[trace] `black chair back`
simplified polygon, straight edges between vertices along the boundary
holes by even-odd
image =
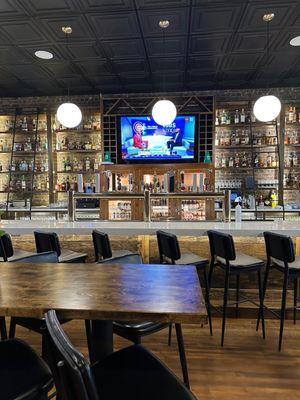
[[[134,253],[130,254],[122,256],[109,259],[103,260],[98,261],[98,263],[105,264],[143,264],[143,261],[141,255],[137,253]]]
[[[34,233],[37,253],[41,253],[53,251],[56,252],[58,257],[61,255],[61,250],[58,235],[54,232],[47,232],[35,231]]]
[[[56,252],[46,252],[42,253],[39,253],[24,257],[23,257],[13,261],[15,262],[36,263],[58,263],[59,261],[58,257]]]
[[[175,261],[181,258],[181,254],[179,245],[178,240],[176,235],[162,231],[158,230],[160,231],[157,231],[157,236],[158,246],[160,257],[160,263],[161,263],[165,262],[165,258],[170,259],[174,265]]]
[[[107,234],[97,230],[93,230],[92,234],[94,249],[95,256],[95,260],[96,262],[102,259],[105,260],[103,259],[111,258],[112,256],[112,252],[109,238]]]
[[[269,263],[271,258],[274,258],[283,262],[286,264],[295,261],[295,254],[294,247],[292,239],[288,236],[275,233],[271,232],[264,232],[264,236],[267,256]]]
[[[14,254],[13,246],[12,242],[11,237],[9,234],[5,233],[0,238],[0,257],[2,257],[5,262],[9,259],[8,258],[13,256]]]
[[[99,400],[92,373],[89,362],[84,357],[72,344],[62,328],[54,310],[50,310],[45,316],[46,324],[50,341],[52,364],[58,366],[58,375],[54,374],[55,378],[55,384],[58,391],[64,400]]]
[[[233,239],[231,235],[223,233],[216,231],[210,230],[207,232],[209,239],[211,255],[212,259],[215,259],[215,257],[220,257],[226,260],[227,261],[235,260],[236,258],[235,248]]]

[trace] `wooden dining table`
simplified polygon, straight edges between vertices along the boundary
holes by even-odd
[[[112,320],[141,321],[196,324],[206,323],[207,314],[196,269],[194,266],[162,265],[90,264],[73,264],[69,263],[49,264],[31,264],[20,262],[16,263],[0,263],[0,316],[43,318],[46,312],[51,309],[55,309],[61,319],[79,319],[86,320],[86,326],[89,326],[90,356],[92,361],[100,360],[113,351]]]

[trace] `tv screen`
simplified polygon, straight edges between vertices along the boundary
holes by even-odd
[[[173,123],[167,126],[162,126],[158,124],[149,116],[121,116],[119,123],[120,128],[119,137],[119,162],[186,162],[190,162],[197,161],[196,138],[196,116],[190,115],[186,116],[180,115],[176,117]]]

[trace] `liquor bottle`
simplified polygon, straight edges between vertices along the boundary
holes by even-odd
[[[226,168],[226,163],[227,165],[226,161],[226,158],[224,154],[222,154],[221,162],[221,166],[222,168]]]
[[[275,168],[277,165],[276,157],[274,156],[272,156],[271,165],[271,167]]]
[[[64,181],[63,180],[60,186],[60,190],[62,191],[66,191],[66,182]]]
[[[94,164],[94,171],[98,171],[99,169],[99,163],[97,159],[95,159]]]
[[[246,117],[244,109],[242,108],[241,114],[240,117],[240,121],[241,123],[245,123],[246,121]]]
[[[244,151],[242,158],[242,167],[247,167],[247,159],[246,154]]]
[[[234,161],[232,155],[229,159],[229,165],[228,163],[229,168],[235,167],[234,166]]]
[[[90,171],[91,163],[90,164],[90,159],[88,156],[85,161],[85,169],[86,171]]]
[[[225,139],[225,146],[230,146],[231,142],[231,139],[229,134],[226,134]]]
[[[298,167],[298,158],[296,152],[294,152],[293,159],[293,167]]]
[[[65,168],[66,172],[70,172],[72,169],[72,165],[70,159],[67,159],[66,165]]]
[[[234,123],[237,124],[240,122],[239,113],[237,109],[235,112],[234,121]]]
[[[22,131],[28,131],[27,119],[25,116],[22,123],[22,129],[21,127]]]
[[[268,153],[267,158],[267,167],[271,167],[272,165],[272,157],[270,153]]]
[[[5,151],[3,150],[4,148],[3,144],[3,141],[1,138],[0,143],[0,152],[1,152]]]
[[[219,125],[219,121],[218,110],[216,110],[215,125],[218,126]]]
[[[221,132],[220,141],[220,145],[223,146],[225,145],[225,139],[223,131]]]
[[[70,191],[71,186],[70,183],[69,177],[68,176],[66,180],[65,189],[66,191]]]
[[[24,190],[26,190],[26,183],[24,175],[22,175],[21,185],[21,189]]]
[[[221,124],[226,124],[227,117],[226,116],[225,109],[223,109],[221,115]]]
[[[259,167],[259,161],[258,156],[259,155],[255,154],[254,163],[254,167],[257,168]]]
[[[220,140],[219,142],[219,137],[217,133],[215,135],[215,146],[219,146],[219,144]]]
[[[235,132],[232,132],[231,137],[231,145],[234,146],[236,145],[236,136]]]

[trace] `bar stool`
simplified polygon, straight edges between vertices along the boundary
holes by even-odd
[[[230,276],[236,276],[236,301],[232,304],[236,305],[236,312],[238,312],[238,303],[247,301],[257,305],[251,299],[239,293],[239,288],[240,274],[247,273],[257,272],[259,295],[259,315],[262,319],[262,328],[263,338],[265,338],[265,327],[263,309],[263,295],[261,274],[261,270],[264,266],[264,262],[261,260],[243,253],[236,253],[233,239],[231,235],[215,231],[210,230],[207,232],[209,239],[211,254],[211,259],[209,275],[209,286],[211,287],[212,276],[215,266],[219,266],[225,273],[224,297],[223,304],[222,336],[221,341],[221,346],[225,345],[224,344],[226,317],[226,313],[228,305],[228,298],[229,282]],[[240,301],[240,295],[244,299]]]
[[[204,276],[205,294],[205,299],[207,311],[209,322],[210,333],[212,336],[212,328],[211,311],[209,291],[208,275],[207,270],[208,264],[208,260],[197,255],[191,252],[181,253],[179,243],[176,235],[159,230],[157,232],[158,250],[159,248],[160,262],[162,264],[192,265],[195,265],[197,268],[197,272],[202,271]],[[169,344],[171,339],[171,329],[170,327],[169,336]]]
[[[111,258],[120,257],[131,254],[133,253],[127,250],[116,250],[112,251],[109,236],[105,233],[98,230],[93,230],[92,233],[95,257],[95,262],[100,262],[98,261],[107,259]]]
[[[295,256],[293,241],[290,237],[283,235],[270,232],[264,232],[265,243],[267,256],[267,261],[263,287],[263,297],[265,295],[270,268],[273,268],[283,273],[282,299],[280,315],[273,311],[269,310],[273,314],[280,319],[280,331],[278,349],[281,352],[286,309],[286,299],[289,280],[291,277],[294,282],[294,299],[293,310],[294,324],[296,323],[297,303],[297,291],[298,279],[300,276],[300,256]],[[260,318],[258,318],[257,325],[257,329],[258,329]]]
[[[19,258],[24,257],[30,256],[35,253],[30,252],[20,249],[15,249],[12,242],[11,237],[9,234],[5,233],[0,238],[0,256],[3,260],[4,262],[8,262],[6,261],[12,262]]]
[[[37,253],[42,253],[51,251],[55,251],[57,253],[60,263],[76,263],[85,262],[87,255],[86,253],[81,253],[70,250],[65,249],[61,249],[58,236],[55,232],[47,232],[35,231],[34,233]]]

